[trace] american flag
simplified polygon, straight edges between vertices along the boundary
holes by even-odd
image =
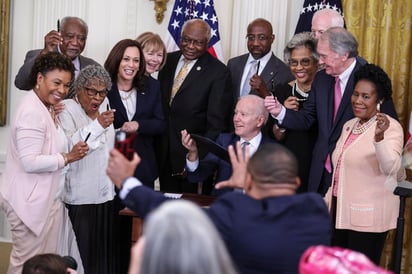
[[[208,51],[214,56],[223,62],[224,61],[223,54],[218,27],[218,19],[215,12],[213,0],[176,0],[174,6],[168,27],[168,33],[166,39],[167,52],[178,51],[181,37],[181,29],[184,23],[188,20],[196,18],[199,18],[207,22],[211,28],[211,38],[209,44]]]
[[[306,32],[311,32],[311,24],[313,15],[316,11],[327,8],[328,9],[332,9],[337,11],[343,16],[342,4],[341,0],[305,0],[300,15],[295,31],[295,33]]]

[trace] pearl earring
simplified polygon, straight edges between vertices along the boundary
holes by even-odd
[[[37,84],[36,83],[35,89],[38,90],[39,89],[39,85]]]

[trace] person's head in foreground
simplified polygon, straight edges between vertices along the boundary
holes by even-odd
[[[345,273],[363,273],[386,274],[393,273],[377,266],[363,254],[352,250],[339,247],[331,247],[319,245],[310,247],[305,251],[301,258],[299,265],[299,273],[304,274],[322,274]]]
[[[64,258],[57,254],[49,253],[39,254],[34,256],[26,261],[23,266],[22,274],[77,274],[73,269],[68,268],[66,261]]]
[[[227,252],[226,248],[219,234],[214,226],[202,210],[197,206],[190,202],[182,200],[175,200],[164,203],[149,215],[144,224],[144,234],[133,248],[131,262],[129,273],[154,274],[162,274],[166,273],[173,274],[204,274],[219,273],[232,274],[236,273],[230,257]]]
[[[300,186],[300,180],[298,176],[298,166],[296,158],[288,149],[281,145],[272,143],[272,144],[262,144],[257,151],[252,155],[247,164],[247,171],[244,189],[247,194],[255,198],[260,199],[265,197],[295,194],[296,189]]]

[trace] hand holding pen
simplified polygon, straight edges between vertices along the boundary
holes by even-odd
[[[55,51],[58,45],[62,44],[63,40],[59,30],[52,30],[44,36],[44,47],[41,53],[43,54],[48,52],[52,52]],[[60,28],[60,24],[58,19],[58,29]]]
[[[100,124],[103,128],[107,128],[108,127],[113,123],[114,119],[114,115],[115,109],[110,109],[109,105],[107,103],[106,108],[107,110],[104,112],[100,113],[97,117],[97,119]]]

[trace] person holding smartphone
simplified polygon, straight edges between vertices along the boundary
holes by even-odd
[[[308,98],[312,82],[318,69],[318,55],[316,52],[315,41],[309,32],[305,32],[294,35],[284,49],[284,59],[289,65],[290,70],[295,79],[285,84],[274,87],[274,82],[272,86],[272,92],[279,102],[285,105],[286,108],[292,109],[297,111],[302,108]],[[277,122],[271,116],[269,119],[269,136],[271,136],[284,145],[297,157],[299,165],[299,176],[302,182],[297,192],[307,192],[307,184],[311,162],[311,158],[312,150],[316,139],[317,129],[315,125],[308,130],[287,130],[278,126]]]

